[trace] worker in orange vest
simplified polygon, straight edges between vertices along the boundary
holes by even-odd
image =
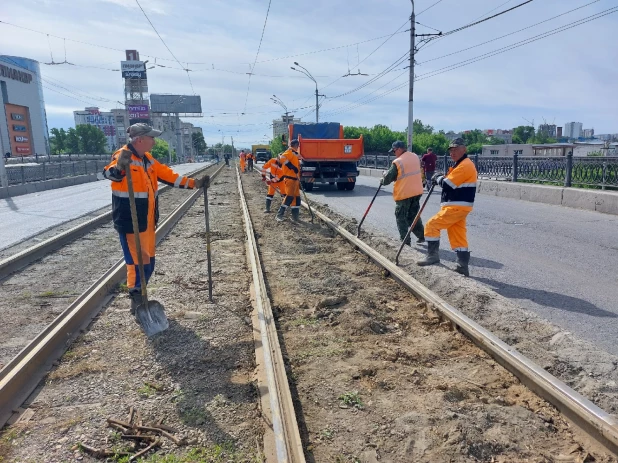
[[[240,153],[239,155],[240,161],[240,168],[242,173],[246,172],[245,171],[246,163],[246,155],[243,149]]]
[[[111,181],[112,197],[112,215],[114,227],[118,232],[127,270],[127,285],[131,302],[131,313],[134,314],[136,307],[142,302],[140,277],[138,269],[138,257],[136,251],[133,225],[131,217],[126,172],[130,167],[135,199],[145,277],[147,283],[154,271],[155,265],[155,230],[159,216],[158,201],[158,181],[180,189],[201,188],[209,183],[210,178],[206,175],[199,179],[195,179],[179,175],[167,166],[158,162],[149,152],[155,145],[155,140],[162,132],[151,128],[148,124],[138,123],[127,128],[129,143],[113,154],[112,160],[104,169],[103,175]]]
[[[254,163],[255,157],[254,155],[251,151],[247,153],[247,165],[248,171],[252,172],[253,170]]]
[[[395,212],[396,221],[401,240],[405,239],[406,235],[420,208],[420,199],[423,193],[423,187],[420,161],[417,155],[407,150],[405,142],[395,140],[389,152],[394,152],[396,158],[392,163],[391,167],[381,180],[381,185],[388,185],[394,181],[393,196],[396,203]],[[425,242],[423,225],[420,217],[412,231],[417,238],[417,243]],[[411,245],[410,237],[405,244]]]
[[[299,142],[296,138],[290,141],[290,148],[280,155],[282,175],[281,177],[284,181],[286,195],[275,219],[280,222],[284,220],[285,213],[288,207],[291,207],[292,221],[296,223],[299,219],[300,209],[300,185],[299,181],[300,167],[300,163],[298,151]]]
[[[282,178],[281,162],[279,158],[272,158],[263,165],[262,172],[262,179],[268,185],[268,189],[266,197],[266,207],[264,211],[266,213],[271,213],[271,206],[276,190],[283,196],[285,196],[284,180]]]

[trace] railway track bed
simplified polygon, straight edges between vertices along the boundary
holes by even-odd
[[[214,304],[208,301],[203,201],[198,199],[158,248],[156,273],[150,285],[152,296],[166,305],[171,329],[148,341],[128,313],[128,299],[116,296],[75,342],[24,405],[20,421],[0,434],[0,462],[99,461],[87,447],[120,452],[114,460],[123,462],[121,454],[132,446],[106,419],[168,425],[181,445],[162,438],[156,457],[150,454],[142,461],[184,463],[277,461],[308,462],[617,462],[611,454],[523,384],[421,300],[388,277],[362,253],[322,223],[311,224],[305,211],[300,224],[274,222],[274,214],[263,214],[264,187],[257,174],[242,176],[246,205],[241,206],[235,171],[225,168],[209,190],[213,254]],[[283,372],[296,412],[283,417],[267,407],[273,400],[269,364]],[[274,450],[270,435],[295,434],[289,427],[279,432],[279,417],[298,424],[300,456],[283,457],[278,442]],[[276,325],[283,365],[276,345],[263,344],[259,327]],[[267,293],[274,318],[254,306]],[[246,224],[250,240],[243,229],[242,210],[249,210],[253,228]],[[256,266],[254,248],[265,282],[255,282]],[[285,393],[278,398],[285,405]]]

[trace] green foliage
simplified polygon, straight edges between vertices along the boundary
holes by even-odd
[[[155,144],[151,151],[152,156],[156,159],[162,162],[167,162],[169,158],[169,145],[166,141],[159,138],[155,138]]]
[[[67,132],[63,129],[52,128],[50,131],[51,134],[50,138],[51,154],[61,154],[66,152]]]
[[[207,146],[202,133],[198,132],[194,132],[196,133],[192,133],[191,137],[192,139],[192,143],[198,155],[202,155],[206,152]]]
[[[535,131],[534,127],[530,126],[519,126],[514,129],[513,134],[513,143],[520,144],[525,144],[529,143],[529,139],[533,138],[535,135]]]
[[[423,125],[422,121],[419,119],[415,119],[413,122],[413,131],[412,133],[414,138],[417,134],[431,134],[434,132],[434,128],[432,126],[428,125]]]
[[[273,139],[270,144],[271,155],[272,157],[276,157],[284,151],[285,151],[286,147],[283,143],[281,138],[280,136]]]
[[[67,130],[52,128],[50,131],[52,135],[50,138],[51,150],[52,154],[70,153],[71,154],[103,154],[107,153],[107,140],[104,133],[98,127],[91,125],[83,124]]]
[[[350,391],[352,392],[347,392],[339,396],[338,398],[342,403],[343,405],[350,406],[360,409],[364,407],[358,391]]]

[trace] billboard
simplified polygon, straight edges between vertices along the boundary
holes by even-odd
[[[142,61],[121,61],[121,70],[124,74],[125,71],[133,71],[144,72],[146,71],[144,62]]]
[[[128,105],[127,110],[129,115],[129,119],[149,119],[149,109],[148,105]]]
[[[20,122],[17,124],[8,124],[11,151],[12,155],[24,156],[33,154],[30,129],[29,107],[17,105],[8,103],[4,105],[6,114],[9,115],[11,120]]]
[[[174,95],[150,94],[151,110],[152,113],[173,113],[202,115],[201,98],[199,95]]]

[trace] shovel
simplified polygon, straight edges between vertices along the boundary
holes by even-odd
[[[311,206],[309,202],[305,191],[303,185],[301,180],[300,182],[300,177],[298,177],[299,185],[300,183],[300,188],[303,194],[305,201],[307,204],[311,217],[311,223],[315,222],[314,221],[314,215]]]
[[[399,265],[399,257],[406,242],[410,236],[413,229],[416,225],[435,187],[433,184],[428,193],[412,224],[409,229],[404,239],[401,244],[396,256],[395,261],[396,265]]]
[[[137,321],[146,335],[150,337],[169,328],[169,323],[165,314],[163,305],[156,301],[149,301],[147,295],[147,287],[144,269],[139,229],[130,165],[126,170],[126,174],[128,186],[129,199],[133,230],[135,238],[135,244],[138,260],[139,273],[141,285],[142,303],[136,308],[135,315]]]
[[[383,185],[381,182],[373,198],[370,203],[361,220],[357,228],[357,238],[361,237],[360,236],[361,231],[361,227],[365,219],[375,200]]]

